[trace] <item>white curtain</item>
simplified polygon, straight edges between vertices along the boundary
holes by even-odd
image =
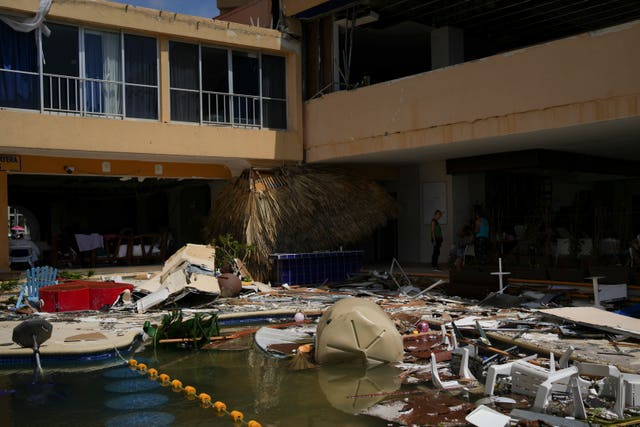
[[[102,33],[103,80],[106,80],[102,88],[104,101],[103,112],[110,114],[122,114],[122,73],[121,60],[120,35],[111,33]]]

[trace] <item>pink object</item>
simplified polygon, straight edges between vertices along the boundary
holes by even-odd
[[[294,315],[294,320],[299,323],[304,321],[305,317],[303,313],[299,312]]]
[[[428,323],[424,321],[421,321],[416,325],[418,332],[420,332],[420,333],[429,331],[429,325]]]

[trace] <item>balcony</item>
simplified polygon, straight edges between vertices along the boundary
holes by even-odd
[[[636,53],[640,32],[640,20],[626,24],[530,47],[366,87],[333,93],[308,101],[305,105],[305,151],[308,162],[390,162],[408,163],[430,159],[441,159],[515,149],[545,148],[585,150],[585,154],[603,154],[597,150],[611,149],[618,140],[629,139],[640,126],[640,58]]]

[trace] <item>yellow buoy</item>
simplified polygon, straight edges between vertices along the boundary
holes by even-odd
[[[143,363],[139,363],[137,366],[138,371],[141,373],[146,373],[147,371],[147,365]]]
[[[211,406],[211,396],[208,394],[204,393],[200,393],[198,396],[198,398],[200,401],[202,407],[205,408]]]
[[[158,371],[154,368],[150,368],[152,369],[149,369],[147,373],[148,373],[149,378],[154,379],[158,378]]]
[[[159,377],[158,377],[161,382],[161,385],[167,387],[165,386],[169,386],[171,384],[169,375],[162,373],[164,374],[160,374]]]
[[[179,380],[175,379],[171,382],[172,388],[172,389],[174,392],[178,392],[182,391],[183,387],[182,386],[182,382]]]
[[[128,363],[130,367],[134,367],[134,369],[137,365],[137,361],[134,359],[130,359],[128,362]]]
[[[262,427],[262,425],[258,422],[254,420],[251,420],[247,423],[247,427]]]
[[[188,386],[184,387],[184,392],[187,397],[191,400],[195,399],[196,395],[196,391],[195,387],[191,386]]]
[[[236,410],[232,410],[229,414],[234,421],[235,422],[237,422],[242,421],[244,416],[243,416],[242,412]]]
[[[224,403],[220,401],[216,401],[214,404],[214,408],[219,412],[221,412],[226,411],[227,407],[228,406]]]

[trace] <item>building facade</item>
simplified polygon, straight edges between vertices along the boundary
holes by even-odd
[[[34,21],[39,1],[0,1],[0,206],[0,216],[28,218],[28,233],[47,250],[63,233],[110,234],[126,229],[136,234],[170,230],[177,245],[202,240],[201,221],[208,213],[216,188],[247,167],[280,165],[302,161],[302,119],[299,44],[275,30],[182,15],[104,1],[53,1],[43,23],[30,31],[15,30],[15,21]],[[0,269],[8,269],[8,235],[0,232]]]
[[[529,4],[477,1],[461,4],[444,1],[322,0],[217,0],[222,16],[212,20],[100,1],[54,1],[45,22],[52,35],[43,37],[43,28],[23,34],[0,22],[0,126],[3,135],[0,144],[0,213],[16,207],[40,220],[41,240],[51,239],[61,227],[78,222],[83,232],[109,232],[94,221],[111,222],[109,227],[169,228],[184,242],[196,240],[200,226],[193,218],[206,215],[217,186],[249,166],[267,167],[299,162],[336,165],[370,174],[398,198],[399,219],[365,243],[372,261],[428,262],[431,257],[430,222],[434,209],[443,210],[444,261],[461,228],[472,223],[474,207],[481,206],[490,221],[493,255],[511,255],[533,265],[537,256],[559,260],[562,255],[613,255],[613,263],[624,263],[629,240],[640,233],[640,56],[640,7],[634,1],[572,3],[559,0]],[[2,16],[32,17],[39,3],[35,0],[0,1]],[[0,269],[7,266],[7,239],[0,236]]]

